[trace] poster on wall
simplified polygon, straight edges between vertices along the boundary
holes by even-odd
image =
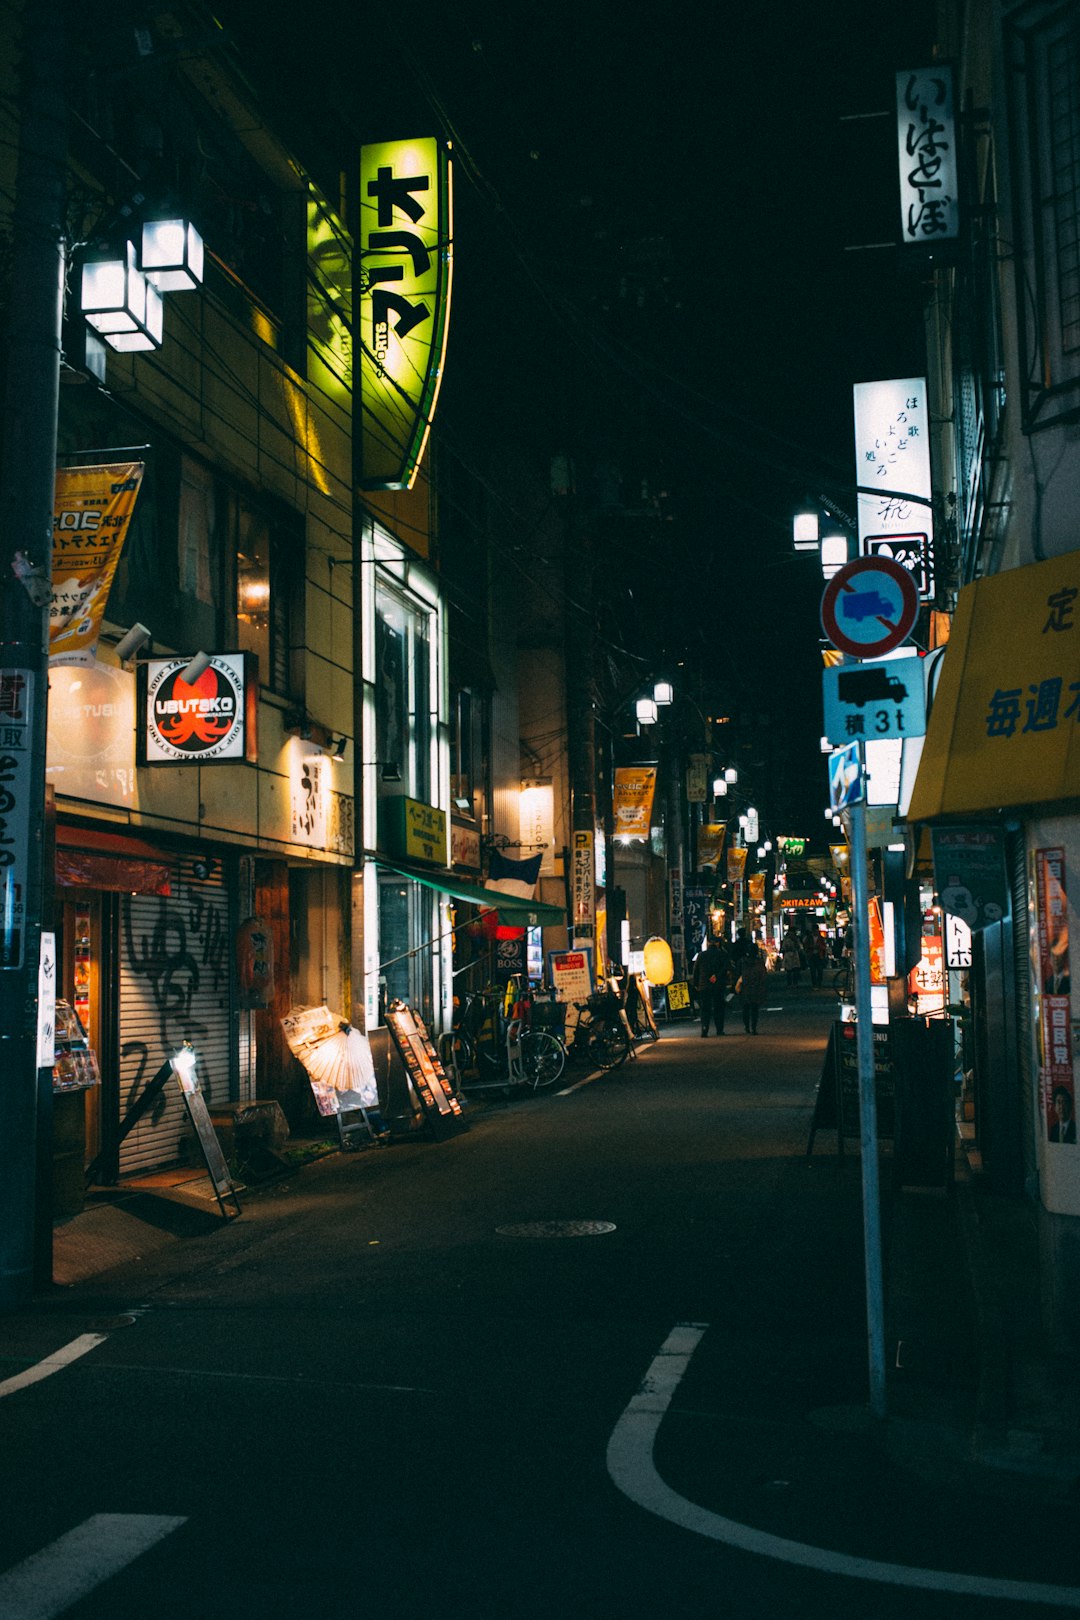
[[[1038,848],[1031,853],[1036,917],[1032,949],[1038,1014],[1037,1023],[1041,1107],[1047,1142],[1076,1145],[1075,1090],[1071,1044],[1071,977],[1069,947],[1065,852],[1062,847]]]

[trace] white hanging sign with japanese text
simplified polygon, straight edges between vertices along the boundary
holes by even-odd
[[[905,70],[896,74],[897,129],[902,236],[903,244],[930,247],[956,239],[960,230],[960,219],[954,81],[951,67],[940,63],[921,70]]]

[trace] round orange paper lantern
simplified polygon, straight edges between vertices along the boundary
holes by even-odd
[[[671,949],[667,942],[658,936],[652,936],[645,944],[643,953],[645,974],[650,984],[660,987],[668,985],[674,977],[674,965]]]

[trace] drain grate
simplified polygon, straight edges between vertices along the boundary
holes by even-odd
[[[606,1234],[617,1230],[614,1223],[596,1220],[545,1220],[498,1226],[496,1230],[498,1235],[516,1238],[534,1239],[539,1238],[571,1238]]]

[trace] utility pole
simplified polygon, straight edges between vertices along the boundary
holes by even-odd
[[[593,551],[588,516],[583,521],[577,503],[578,497],[571,493],[566,498],[564,574],[565,588],[565,661],[568,769],[571,804],[571,888],[570,947],[592,949],[594,971],[598,967],[595,908],[595,861],[597,760],[595,698],[595,636],[593,594]]]
[[[852,888],[856,1001],[856,1024],[862,1190],[870,1407],[875,1417],[884,1418],[886,1411],[884,1324],[884,1297],[877,1128],[877,1109],[870,962],[868,854],[865,793],[865,757],[860,744],[861,765],[864,775],[861,798],[850,807]]]
[[[48,629],[62,314],[66,253],[66,123],[62,65],[62,21],[59,0],[26,0],[22,9],[23,48],[19,143],[0,487],[0,904],[0,1310],[21,1308],[32,1296],[39,1095],[46,1125],[51,1116],[51,1073],[37,1067],[37,989],[45,884],[43,849],[48,657]]]

